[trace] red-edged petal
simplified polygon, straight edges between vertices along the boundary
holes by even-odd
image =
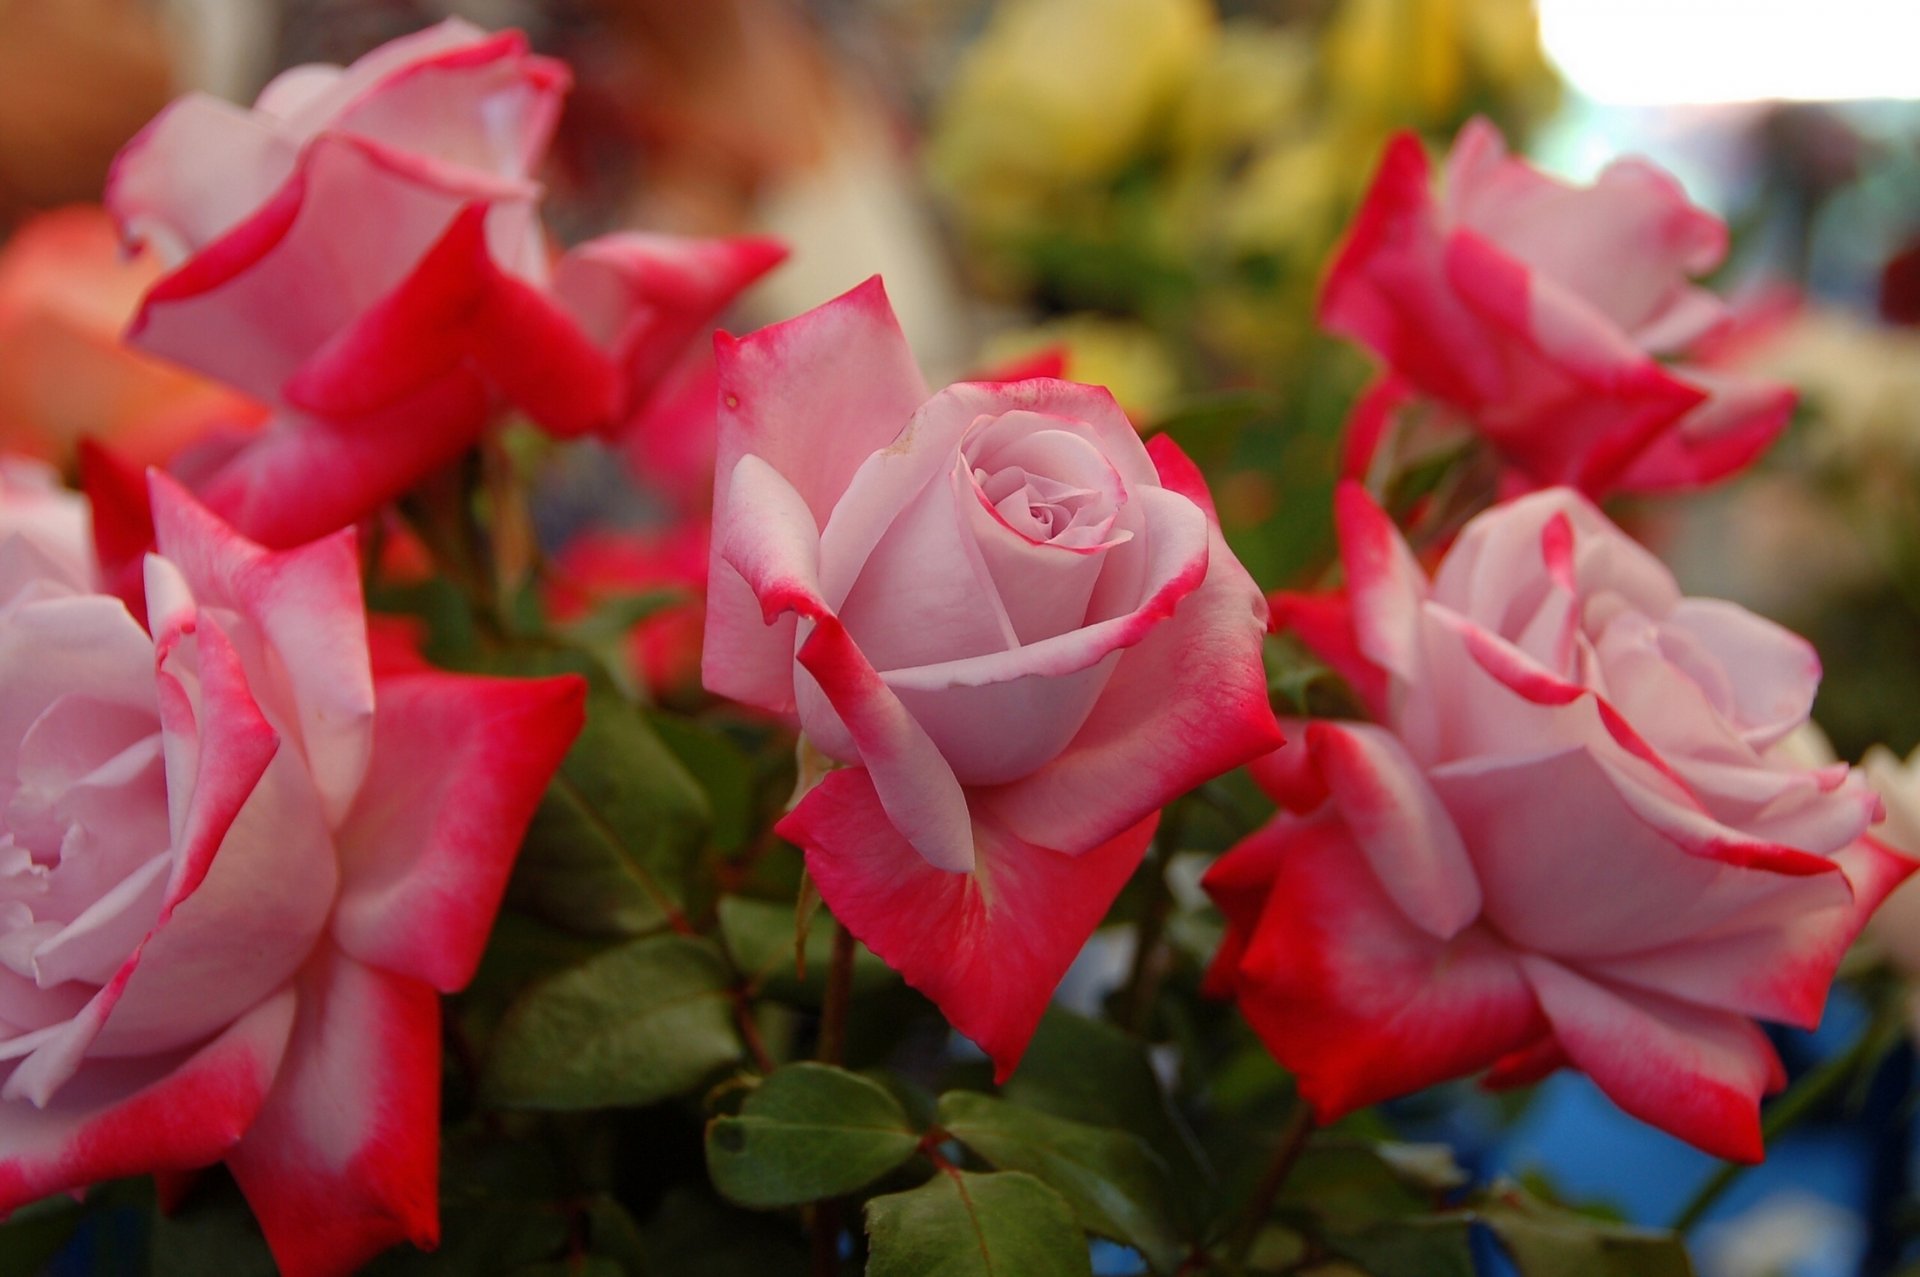
[[[439,1000],[430,985],[362,966],[332,949],[322,949],[299,981],[299,1013],[276,1084],[245,1137],[225,1158],[262,1227],[285,1277],[344,1277],[384,1248],[404,1240],[429,1248],[438,1240],[437,1190],[440,1072]]]
[[[1506,457],[1539,486],[1568,482],[1591,494],[1605,494],[1661,433],[1706,400],[1705,392],[1681,380],[1656,362],[1586,301],[1531,269],[1479,235],[1463,229],[1449,237],[1445,255],[1450,284],[1496,336],[1489,341],[1506,350],[1508,379],[1498,397],[1478,406],[1474,419]]]
[[[614,367],[572,320],[541,292],[497,267],[488,242],[487,206],[476,202],[459,211],[446,230],[393,291],[364,310],[305,361],[283,387],[284,398],[296,409],[324,418],[353,420],[384,411],[464,364],[555,434],[576,434],[612,421],[617,391]]]
[[[1228,853],[1208,877],[1226,885],[1242,860],[1256,858],[1274,872],[1263,912],[1246,943],[1235,982],[1238,1004],[1268,1048],[1298,1077],[1300,1089],[1324,1123],[1361,1107],[1476,1071],[1538,1036],[1544,1026],[1513,953],[1486,931],[1475,926],[1443,942],[1408,919],[1392,901],[1338,818],[1324,814],[1304,820],[1283,815]]]
[[[748,453],[758,456],[791,483],[811,513],[817,535],[863,460],[892,443],[929,394],[877,276],[839,298],[794,319],[739,339],[716,337],[721,395],[714,512],[714,548],[702,672],[710,691],[782,714],[794,710],[791,626],[766,626],[758,599],[719,554],[731,522],[729,488],[735,468]]]
[[[629,232],[602,237],[573,248],[557,265],[552,288],[557,301],[607,355],[619,373],[618,403],[603,430],[618,430],[649,406],[655,391],[738,294],[787,257],[785,245],[767,237],[695,238]]]
[[[1421,606],[1429,592],[1427,577],[1394,524],[1360,484],[1343,480],[1335,493],[1335,515],[1345,573],[1348,606],[1358,651],[1373,664],[1410,683],[1418,679],[1421,666],[1419,631]]]
[[[1278,591],[1270,597],[1271,631],[1293,635],[1349,685],[1367,708],[1377,716],[1384,717],[1388,709],[1389,677],[1386,671],[1361,651],[1355,630],[1350,602],[1344,590],[1314,595]]]
[[[291,693],[296,721],[281,726],[299,731],[313,783],[321,795],[329,825],[337,824],[360,786],[371,747],[374,696],[366,646],[366,623],[354,531],[350,529],[292,550],[269,552],[228,527],[171,480],[156,470],[149,475],[158,549],[181,574],[198,606],[232,608],[244,615],[278,658],[279,668],[248,671],[253,678],[284,680]],[[155,616],[152,629],[160,634],[162,618]]]
[[[417,394],[365,418],[335,420],[282,411],[193,487],[200,499],[243,534],[270,547],[295,546],[356,523],[460,455],[478,438],[493,409],[488,389],[473,372],[462,367],[422,387]]]
[[[107,178],[104,201],[130,246],[149,246],[173,264],[219,239],[245,222],[270,199],[295,168],[299,142],[271,121],[206,93],[193,93],[178,99],[147,124],[117,155]]]
[[[104,588],[124,602],[133,616],[144,621],[146,614],[143,557],[152,548],[154,535],[152,511],[144,472],[96,441],[82,439],[78,455],[83,490],[87,493],[92,513],[91,527]]]
[[[1760,1097],[1784,1085],[1784,1070],[1766,1037],[1746,1017],[1591,980],[1558,962],[1528,954],[1519,960],[1565,1055],[1626,1112],[1722,1158],[1757,1163],[1764,1155],[1758,1112]]]
[[[1146,450],[1155,468],[1162,486],[1185,497],[1207,514],[1210,524],[1219,525],[1218,514],[1203,472],[1170,435],[1160,434],[1146,441]]]
[[[362,787],[338,834],[343,880],[332,926],[334,938],[354,959],[452,991],[465,985],[479,960],[520,841],[542,792],[583,724],[584,683],[576,677],[520,680],[467,677],[423,669],[378,680],[373,755]]]
[[[1440,940],[1451,939],[1478,918],[1482,896],[1473,866],[1453,821],[1399,741],[1384,729],[1367,724],[1340,724],[1313,722],[1307,728],[1307,746],[1350,835],[1366,855],[1376,877],[1404,915]]]
[[[1261,651],[1266,618],[1266,603],[1215,527],[1209,526],[1204,580],[1126,650],[1083,727],[1060,756],[1027,778],[977,793],[977,804],[1019,837],[1036,845],[1073,852],[1105,842],[1186,790],[1277,748],[1283,739],[1269,702]]]
[[[1451,403],[1468,409],[1498,394],[1505,380],[1498,349],[1484,337],[1484,325],[1455,294],[1444,269],[1443,240],[1430,187],[1430,168],[1419,138],[1408,131],[1390,139],[1371,187],[1329,271],[1319,304],[1319,320],[1326,328],[1364,343],[1415,386]]]
[[[1871,838],[1862,838],[1833,856],[1852,891],[1843,899],[1833,899],[1834,892],[1796,887],[1791,879],[1779,889],[1781,898],[1753,911],[1742,926],[1718,926],[1688,940],[1622,957],[1581,962],[1582,971],[1613,983],[1678,997],[1695,1003],[1812,1029],[1818,1024],[1839,962],[1881,901],[1920,865]]]
[[[1397,411],[1413,398],[1413,387],[1401,377],[1388,373],[1377,377],[1360,395],[1350,412],[1343,431],[1340,476],[1358,482],[1366,482],[1381,443],[1391,427]]]
[[[859,760],[870,771],[879,799],[905,839],[934,865],[960,873],[972,869],[974,852],[967,799],[950,767],[925,731],[876,672],[820,596],[817,572],[818,542],[811,515],[792,486],[758,456],[749,455],[734,466],[732,490],[733,509],[756,516],[731,519],[717,538],[719,559],[749,590],[769,622],[791,612],[816,623],[794,660],[816,682]]]
[[[489,205],[501,216],[534,200],[530,185],[494,182],[475,172],[455,171],[354,138],[324,134],[303,151],[299,169],[276,194],[243,222],[153,285],[127,335],[132,344],[223,381],[265,402],[277,403],[287,380],[330,341],[403,284],[466,207]]]
[[[994,1061],[997,1080],[1003,1081],[1015,1068],[1058,982],[1143,856],[1158,818],[1157,812],[1082,855],[1070,856],[1031,845],[985,823],[976,827],[975,870],[951,874],[932,867],[900,835],[882,808],[866,772],[835,771],[776,827],[781,836],[805,848],[808,871],[837,919],[912,985],[933,1000],[956,1029],[979,1045]]]
[[[160,1070],[142,1059],[90,1060],[82,1073],[44,1108],[15,1102],[0,1108],[0,1216],[47,1195],[127,1175],[204,1166],[220,1159],[245,1134],[257,1116],[280,1067],[294,1018],[295,998],[290,988],[256,1006],[186,1058]]]
[[[1710,398],[1653,441],[1622,473],[1618,486],[1626,492],[1684,491],[1710,484],[1745,469],[1770,447],[1790,422],[1798,393],[1787,385],[1684,366],[1675,372],[1709,393]]]

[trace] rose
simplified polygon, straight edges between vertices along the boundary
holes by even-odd
[[[712,568],[702,672],[711,691],[795,716],[813,749],[836,765],[777,827],[805,850],[808,869],[836,917],[991,1055],[1002,1077],[1016,1064],[1060,976],[1139,860],[1164,802],[1278,743],[1259,655],[1265,602],[1219,536],[1199,471],[1163,436],[1144,446],[1106,391],[1052,379],[954,385],[930,398],[877,279],[807,314],[719,348],[722,406]]]
[[[1674,179],[1643,160],[1616,161],[1588,188],[1568,186],[1509,156],[1494,126],[1477,119],[1463,128],[1447,161],[1442,195],[1435,197],[1423,148],[1412,134],[1396,136],[1331,270],[1319,306],[1321,323],[1370,347],[1390,368],[1349,427],[1350,469],[1364,469],[1392,415],[1384,410],[1414,392],[1436,401],[1444,415],[1462,417],[1499,455],[1513,487],[1572,484],[1591,494],[1697,485],[1723,477],[1753,460],[1784,427],[1794,399],[1788,387],[1694,366],[1662,364],[1660,357],[1684,357],[1731,324],[1726,306],[1687,278],[1713,269],[1725,254],[1726,232],[1722,222],[1690,203]]]
[[[472,975],[530,813],[582,720],[579,680],[508,681],[440,674],[386,641],[370,646],[351,531],[280,554],[242,540],[165,478],[154,476],[158,552],[146,560],[151,637],[114,597],[93,592],[76,500],[44,516],[7,487],[0,531],[0,783],[6,799],[0,853],[0,1214],[47,1194],[130,1173],[184,1170],[224,1160],[258,1216],[283,1273],[343,1274],[397,1239],[435,1240],[440,1036],[436,990],[458,989]]]
[[[1782,1080],[1778,1061],[1751,1017],[1813,1025],[1844,948],[1910,863],[1862,836],[1879,803],[1846,767],[1801,767],[1781,743],[1807,716],[1820,666],[1807,643],[1730,603],[1682,597],[1670,574],[1573,491],[1553,489],[1492,510],[1469,524],[1429,582],[1387,518],[1351,483],[1337,498],[1347,593],[1343,599],[1279,599],[1275,615],[1352,681],[1381,723],[1312,722],[1304,751],[1279,750],[1261,772],[1288,811],[1218,861],[1206,879],[1230,926],[1211,981],[1230,991],[1325,1121],[1365,1104],[1491,1066],[1493,1082],[1523,1081],[1570,1063],[1629,1112],[1723,1157],[1760,1157],[1758,1097]]]
[[[152,258],[126,259],[111,220],[97,207],[78,205],[38,215],[20,226],[0,251],[0,448],[57,462],[69,461],[83,435],[105,439],[137,465],[164,462],[189,443],[216,428],[244,427],[259,417],[259,407],[230,391],[130,350],[120,343],[119,333],[160,271]]]
[[[299,66],[273,80],[249,112],[200,94],[179,99],[132,141],[117,161],[106,199],[130,242],[150,244],[171,267],[149,292],[128,336],[132,343],[243,390],[274,408],[271,428],[230,455],[195,460],[196,491],[248,535],[280,545],[299,543],[362,516],[470,446],[501,399],[560,435],[613,430],[637,413],[685,346],[740,288],[774,264],[782,250],[763,239],[701,241],[623,234],[584,244],[550,266],[533,173],[544,154],[568,78],[562,65],[530,54],[519,32],[490,35],[452,20],[381,47],[348,67]]]

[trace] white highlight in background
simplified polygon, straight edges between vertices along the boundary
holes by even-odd
[[[1776,99],[1814,101],[1920,98],[1920,0],[1538,0],[1542,38],[1548,54],[1578,91],[1597,102],[1613,104],[1711,103]]]

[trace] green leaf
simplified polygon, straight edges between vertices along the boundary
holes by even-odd
[[[68,1242],[87,1214],[70,1200],[54,1199],[17,1210],[0,1229],[0,1277],[39,1277],[49,1262]]]
[[[1091,1267],[1087,1242],[1066,1201],[1036,1178],[1019,1172],[975,1173],[956,1171],[936,1174],[927,1183],[911,1191],[874,1198],[866,1206],[866,1227],[872,1249],[865,1277],[1090,1277]]]
[[[1142,1044],[1116,1027],[1054,1008],[1044,1018],[1016,1072],[1002,1092],[1007,1100],[1090,1125],[1128,1130],[1142,1138],[1165,1162],[1175,1182],[1175,1203],[1189,1232],[1205,1219],[1213,1176],[1201,1162],[1186,1128],[1172,1111]]]
[[[1106,1129],[1026,1109],[982,1094],[956,1091],[941,1096],[936,1119],[942,1128],[998,1169],[1031,1173],[1064,1196],[1086,1230],[1135,1247],[1162,1273],[1177,1269],[1188,1250],[1166,1208],[1174,1193],[1165,1164],[1137,1135],[1122,1130]]]
[[[726,1198],[748,1207],[769,1208],[793,1205],[844,1195],[864,1186],[913,1157],[920,1139],[899,1102],[881,1086],[855,1074],[822,1064],[798,1063],[779,1068],[748,1096],[739,1115],[714,1118],[706,1130],[707,1163],[715,1186]]]
[[[1545,1204],[1511,1183],[1495,1184],[1475,1207],[1476,1216],[1490,1228],[1524,1277],[1693,1277],[1693,1268],[1680,1238],[1673,1233],[1612,1223]]]
[[[646,718],[661,740],[706,793],[713,818],[713,840],[722,851],[733,852],[744,848],[759,828],[754,786],[755,776],[753,760],[728,737],[683,718],[657,711]]]
[[[566,1110],[650,1103],[694,1090],[718,1070],[738,1061],[741,1049],[731,1017],[731,982],[725,962],[711,942],[672,934],[648,938],[616,947],[530,987],[508,1010],[497,1031],[484,1066],[481,1092],[488,1102],[500,1106]]]
[[[569,929],[592,934],[634,936],[660,929],[686,903],[688,874],[712,822],[707,797],[638,711],[613,695],[590,696],[585,729],[563,762],[532,823],[509,889],[512,903]]]
[[[1424,1214],[1432,1208],[1431,1195],[1414,1190],[1370,1145],[1324,1136],[1314,1140],[1295,1164],[1277,1204],[1292,1215],[1312,1217],[1334,1232],[1359,1232],[1383,1220]]]
[[[705,1192],[683,1187],[670,1190],[649,1218],[639,1225],[646,1254],[655,1257],[655,1263],[638,1270],[647,1277],[776,1277],[809,1272],[807,1241],[786,1219],[736,1209]]]
[[[1406,1218],[1379,1223],[1353,1233],[1328,1235],[1326,1242],[1330,1251],[1361,1266],[1371,1277],[1474,1277],[1477,1271],[1471,1249],[1469,1216],[1457,1214]]]
[[[776,998],[817,1006],[820,1002],[831,963],[834,927],[823,919],[809,929],[806,942],[806,980],[799,979],[795,958],[796,907],[793,903],[725,895],[717,907],[722,936],[743,972],[759,981],[764,990]],[[863,945],[856,949],[852,989],[856,996],[892,985],[898,981],[892,970]]]

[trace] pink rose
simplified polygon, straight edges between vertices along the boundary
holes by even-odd
[[[150,245],[171,268],[150,290],[128,336],[134,344],[240,389],[271,406],[275,417],[262,437],[194,464],[197,492],[246,534],[282,546],[317,536],[369,512],[472,444],[500,401],[515,406],[558,435],[613,431],[644,407],[653,387],[733,295],[780,259],[781,248],[763,239],[702,241],[638,235],[607,236],[550,263],[534,173],[544,156],[569,78],[562,64],[530,54],[519,32],[489,35],[456,19],[381,47],[347,68],[303,65],[276,77],[249,111],[201,94],[180,99],[153,121],[117,160],[106,199],[130,242]]]
[[[1059,978],[1142,856],[1163,803],[1278,743],[1259,654],[1266,605],[1219,535],[1201,474],[1164,436],[1145,446],[1105,390],[1054,380],[958,384],[930,397],[877,279],[803,316],[719,347],[722,402],[712,570],[702,673],[710,690],[796,718],[812,748],[836,765],[777,828],[805,850],[808,869],[837,918],[990,1054],[1003,1078],[1019,1059]]]
[[[0,501],[0,761],[5,840],[0,840],[0,1214],[43,1196],[113,1177],[226,1163],[258,1216],[283,1273],[344,1274],[395,1240],[435,1241],[440,1046],[438,992],[463,986],[478,963],[517,845],[541,792],[581,723],[582,686],[573,678],[518,682],[441,674],[385,641],[370,646],[351,531],[284,554],[262,551],[156,474],[152,485],[159,551],[146,560],[151,635],[115,597],[93,592],[81,521],[65,510],[32,515],[10,482]]]
[[[1616,161],[1589,187],[1571,187],[1509,156],[1495,127],[1479,119],[1463,128],[1446,162],[1442,193],[1435,195],[1424,150],[1412,134],[1396,136],[1328,277],[1319,309],[1323,325],[1369,346],[1389,368],[1355,413],[1348,443],[1350,472],[1364,469],[1402,402],[1416,394],[1434,401],[1442,419],[1463,418],[1500,456],[1510,488],[1571,484],[1590,494],[1695,486],[1723,477],[1753,461],[1783,428],[1794,403],[1789,387],[1680,363],[1726,329],[1732,320],[1722,301],[1688,281],[1717,267],[1727,249],[1725,225],[1689,202],[1674,178],[1642,160]]]
[[[1753,1017],[1808,1027],[1817,1022],[1838,960],[1870,912],[1913,865],[1863,836],[1880,804],[1847,767],[1801,767],[1782,742],[1807,717],[1820,666],[1805,641],[1727,602],[1682,597],[1669,572],[1573,491],[1553,489],[1495,509],[1471,522],[1428,581],[1391,523],[1355,484],[1337,498],[1348,593],[1344,601],[1277,599],[1277,615],[1361,689],[1380,723],[1312,722],[1300,747],[1274,754],[1262,776],[1288,811],[1224,856],[1206,879],[1230,926],[1211,981],[1229,991],[1323,1118],[1490,1066],[1494,1083],[1528,1081],[1565,1064],[1583,1070],[1626,1111],[1722,1157],[1759,1159],[1758,1098],[1782,1082],[1779,1062]]]

